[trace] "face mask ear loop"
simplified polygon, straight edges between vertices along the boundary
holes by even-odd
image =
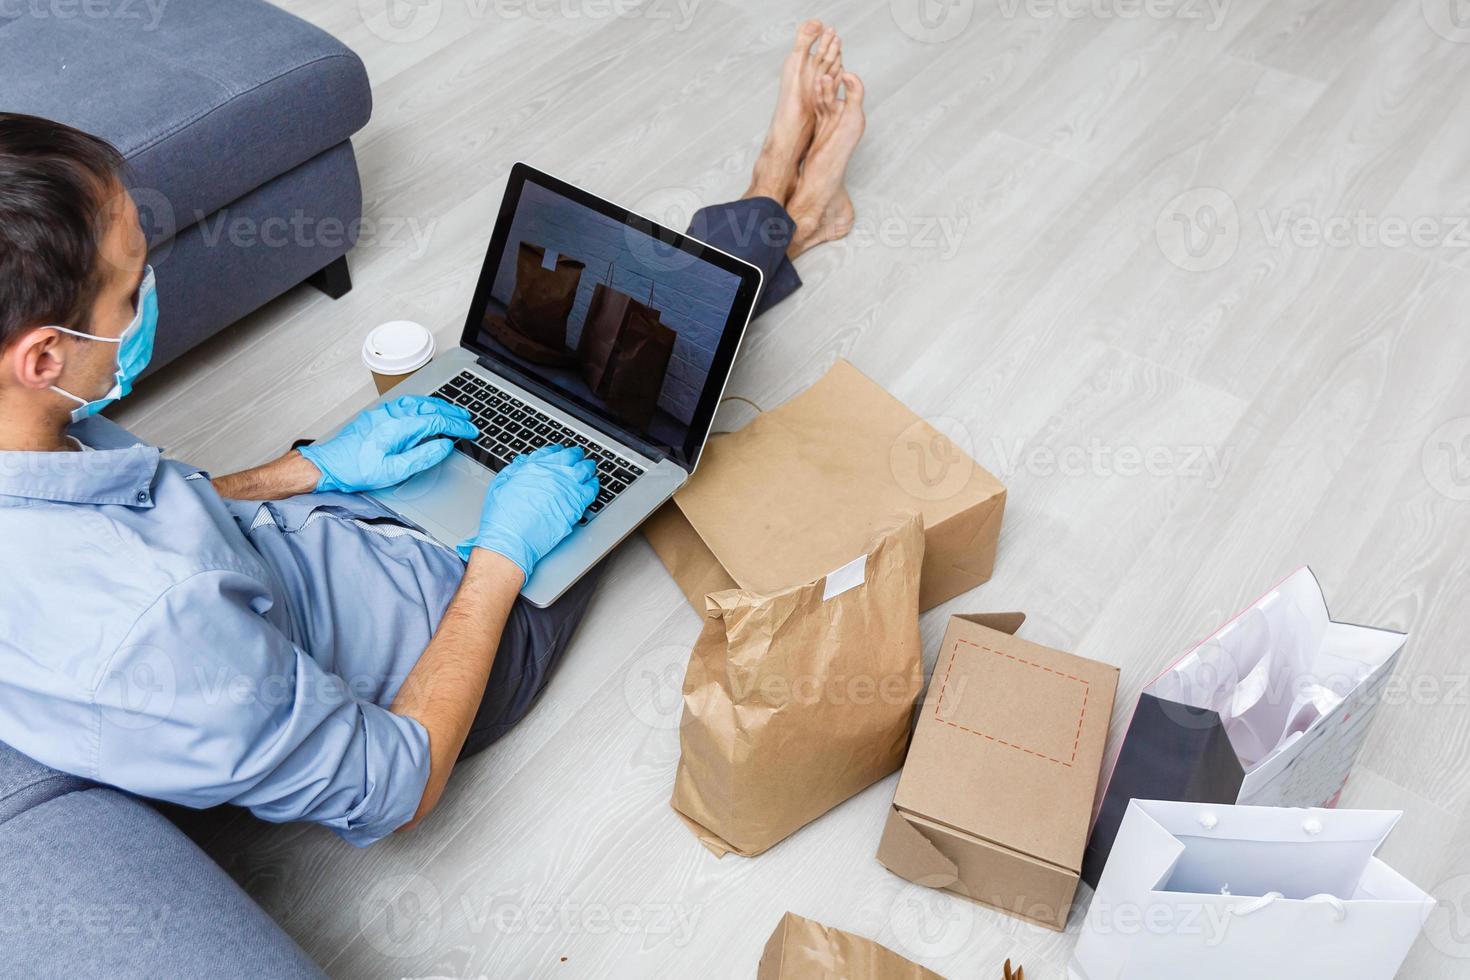
[[[113,338],[102,337],[58,325],[50,325],[40,329],[53,329],[66,334],[81,338],[98,342],[120,344],[122,343],[123,337]]]
[[[77,407],[70,412],[70,421],[74,424],[79,422],[88,417],[92,413],[90,409],[92,402],[64,389],[58,385],[52,384],[49,389],[77,403]],[[123,337],[111,338],[100,337],[57,325],[50,325],[47,329],[53,329],[70,335],[89,340],[121,345]]]

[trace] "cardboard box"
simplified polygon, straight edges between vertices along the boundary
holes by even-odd
[[[916,882],[944,889],[1059,931],[1065,928],[1078,881],[1118,677],[1118,668],[1024,641],[1012,635],[1025,619],[1020,613],[952,616],[940,651],[878,851],[878,860],[897,874]]]
[[[643,526],[644,533],[697,612],[704,614],[706,594],[733,588],[768,594],[818,578],[850,560],[897,513],[920,513],[926,530],[919,606],[925,610],[988,580],[992,574],[1006,488],[951,441],[847,362],[840,360],[816,385],[737,431],[711,439],[692,480]]]

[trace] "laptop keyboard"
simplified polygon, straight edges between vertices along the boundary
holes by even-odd
[[[456,440],[456,449],[494,471],[499,471],[517,456],[548,445],[578,446],[596,462],[599,490],[597,497],[579,523],[586,524],[645,472],[641,467],[604,446],[591,441],[511,394],[491,384],[472,372],[463,371],[432,394],[468,409],[481,433],[476,440]]]

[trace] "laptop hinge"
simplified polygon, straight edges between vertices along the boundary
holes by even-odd
[[[592,414],[551,387],[543,384],[503,362],[496,361],[483,354],[476,357],[478,364],[494,375],[504,375],[517,384],[554,405],[583,424],[600,432],[604,435],[635,450],[655,462],[661,462],[667,459],[687,470],[685,466],[670,455],[666,449],[648,442],[636,435]]]

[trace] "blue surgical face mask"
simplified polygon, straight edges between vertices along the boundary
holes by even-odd
[[[91,341],[119,344],[113,388],[100,398],[89,401],[54,385],[51,389],[80,404],[71,413],[71,421],[75,423],[95,414],[131,392],[133,384],[147,366],[152,357],[158,317],[158,310],[153,269],[148,266],[136,298],[134,319],[118,338],[106,338],[58,326],[53,327],[62,332]]]

